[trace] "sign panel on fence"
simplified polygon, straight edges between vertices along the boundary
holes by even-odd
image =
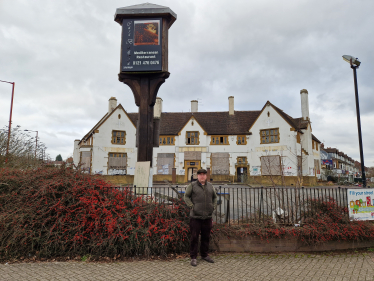
[[[374,220],[374,189],[370,189],[365,188],[365,189],[347,189],[348,197],[348,203],[349,217],[353,220]]]

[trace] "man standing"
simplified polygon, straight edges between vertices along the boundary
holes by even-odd
[[[207,171],[204,169],[199,169],[197,172],[198,179],[190,184],[187,188],[184,197],[187,206],[191,208],[190,215],[190,222],[191,242],[190,246],[191,266],[197,266],[198,242],[199,236],[201,233],[201,241],[200,252],[202,259],[210,263],[214,263],[213,259],[208,256],[210,234],[212,227],[212,214],[217,205],[217,196],[213,187],[207,180]]]

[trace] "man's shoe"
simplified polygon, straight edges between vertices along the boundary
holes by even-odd
[[[202,258],[202,259],[210,263],[214,263],[214,260],[209,256],[205,257]]]
[[[191,266],[197,266],[197,260],[195,259],[191,259]]]

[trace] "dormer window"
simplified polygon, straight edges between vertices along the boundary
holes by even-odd
[[[261,144],[275,143],[279,143],[279,130],[278,128],[274,128],[272,129],[260,130],[261,142]]]
[[[186,133],[186,145],[198,145],[199,143],[199,132],[193,132],[189,131],[187,132]]]
[[[126,132],[124,131],[114,131],[113,129],[112,134],[112,144],[116,144],[125,145],[126,143]]]

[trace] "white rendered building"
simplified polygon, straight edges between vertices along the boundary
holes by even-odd
[[[174,172],[174,181],[181,182],[186,182],[196,177],[196,171],[200,168],[208,169],[210,178],[214,181],[242,181],[250,179],[260,183],[274,177],[282,178],[283,182],[288,184],[297,179],[304,178],[304,184],[313,184],[320,176],[320,141],[313,135],[309,115],[308,94],[307,90],[300,90],[301,100],[302,118],[293,118],[268,101],[260,111],[234,111],[234,97],[229,97],[229,110],[222,112],[198,112],[198,101],[191,101],[191,112],[162,112],[162,98],[157,98],[154,110],[155,118],[160,118],[159,147],[154,147],[153,156],[153,165],[154,181],[172,180]],[[124,183],[129,183],[134,173],[137,159],[136,136],[137,113],[127,113],[120,103],[117,107],[117,100],[112,97],[109,101],[109,109],[102,119],[80,140],[75,140],[74,147],[74,165],[81,163],[82,167],[93,174],[109,175],[122,177]]]

